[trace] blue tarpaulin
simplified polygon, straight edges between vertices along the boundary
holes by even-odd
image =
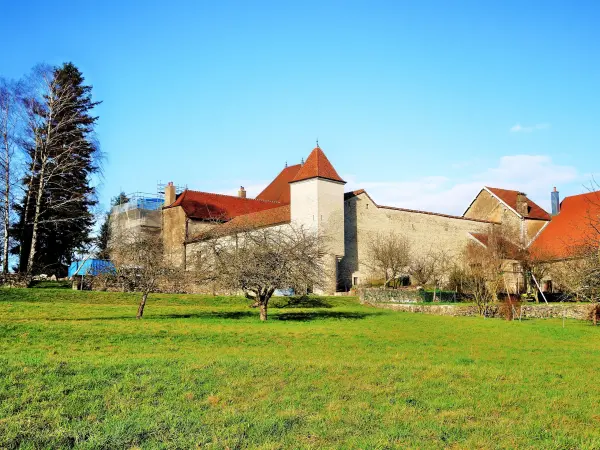
[[[108,260],[96,259],[89,259],[82,261],[75,261],[69,266],[68,273],[68,277],[72,277],[76,275],[81,276],[86,275],[90,275],[94,276],[100,274],[111,273],[115,271],[115,268],[112,262]]]

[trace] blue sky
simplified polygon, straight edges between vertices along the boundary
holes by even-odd
[[[242,184],[254,195],[288,163],[297,163],[313,149],[316,139],[348,185],[348,189],[366,188],[377,203],[443,212],[461,214],[482,185],[521,189],[549,209],[549,192],[555,184],[563,196],[583,192],[598,168],[600,144],[600,7],[597,2],[509,1],[274,2],[142,1],[2,1],[0,42],[7,43],[0,58],[0,76],[15,78],[26,74],[35,63],[74,62],[93,86],[95,99],[104,101],[97,111],[100,118],[97,131],[106,160],[98,196],[104,206],[121,190],[154,192],[158,180],[186,184],[192,189],[232,193]]]

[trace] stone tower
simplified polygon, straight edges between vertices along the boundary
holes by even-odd
[[[311,229],[323,236],[326,256],[325,263],[326,270],[325,293],[331,293],[336,292],[339,260],[344,256],[344,182],[329,161],[322,150],[317,146],[311,153],[290,184],[291,214],[291,224]]]

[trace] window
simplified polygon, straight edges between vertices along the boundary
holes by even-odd
[[[519,263],[513,263],[513,271],[514,273],[518,273],[521,272],[521,268]]]
[[[358,284],[358,277],[353,277],[353,286],[357,286]]]

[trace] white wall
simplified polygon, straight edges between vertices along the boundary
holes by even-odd
[[[339,270],[337,261],[343,257],[345,248],[344,243],[344,184],[319,178],[312,179],[295,182],[290,185],[291,195],[291,218],[292,224],[309,228],[314,230],[324,237],[325,246],[325,253],[326,287],[323,293],[332,293],[336,291]]]
[[[327,237],[328,253],[342,257],[344,253],[344,184],[317,178],[291,183],[291,219],[292,223],[316,230],[319,233]]]

